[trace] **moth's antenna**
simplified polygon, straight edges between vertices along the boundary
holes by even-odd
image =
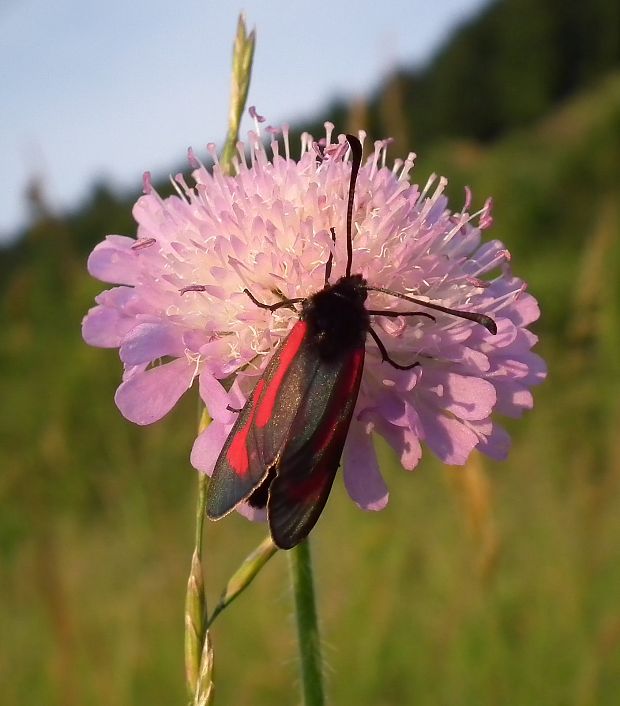
[[[365,286],[365,290],[372,291],[381,292],[430,309],[442,312],[460,318],[472,321],[485,327],[493,335],[497,334],[497,324],[490,316],[475,312],[469,312],[450,308],[430,302],[424,301],[417,298],[411,297],[395,291],[380,287]],[[407,315],[418,314],[418,312],[402,312],[401,315]],[[377,313],[382,314],[379,312],[372,312]]]
[[[352,220],[355,186],[362,158],[362,146],[360,140],[351,134],[347,134],[346,138],[350,145],[352,156],[352,164],[348,198],[347,213],[347,254],[346,277],[350,277],[351,273],[353,256],[352,237]]]

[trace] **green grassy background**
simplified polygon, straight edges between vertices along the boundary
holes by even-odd
[[[540,300],[543,316],[535,328],[550,369],[548,381],[535,392],[536,410],[509,426],[515,441],[509,460],[499,465],[475,458],[466,469],[443,468],[428,455],[413,474],[402,470],[386,448],[380,447],[391,495],[388,509],[375,515],[357,510],[338,481],[326,510],[312,537],[330,704],[399,705],[613,706],[620,692],[620,75],[606,71],[526,125],[512,126],[491,142],[449,135],[432,140],[421,153],[414,178],[422,183],[432,170],[448,174],[455,207],[462,203],[462,185],[470,183],[479,202],[490,193],[496,202],[493,236],[504,240],[513,253],[514,268]],[[76,222],[94,243],[107,232],[132,232],[127,206],[104,214],[105,190],[98,191],[91,206],[70,219],[51,218],[39,202],[39,219],[17,248],[3,254],[0,355],[0,503],[0,683],[2,704],[96,705],[183,704],[183,601],[192,545],[196,478],[187,461],[197,418],[197,400],[189,395],[163,422],[139,430],[123,420],[112,403],[121,370],[115,353],[88,348],[80,339],[79,322],[101,286],[84,274],[85,241],[74,238]],[[221,616],[214,629],[217,704],[293,704],[298,702],[295,634],[285,552],[270,561],[249,591]],[[263,536],[266,529],[233,517],[207,527],[206,575],[209,598],[213,602],[230,573]],[[392,91],[381,98],[389,104],[400,96]],[[365,112],[357,106],[345,127]]]

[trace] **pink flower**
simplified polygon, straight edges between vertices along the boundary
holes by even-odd
[[[124,417],[140,425],[160,420],[195,381],[214,422],[196,439],[191,456],[194,467],[209,475],[236,416],[230,409],[241,407],[275,348],[290,330],[299,315],[289,307],[270,312],[256,306],[242,290],[247,287],[260,301],[306,297],[323,288],[325,265],[332,247],[334,251],[332,281],[343,275],[346,262],[346,213],[350,168],[347,145],[342,136],[332,143],[333,126],[326,122],[326,136],[319,147],[308,134],[303,136],[299,161],[290,158],[287,133],[271,142],[271,159],[256,132],[249,135],[250,160],[240,144],[235,176],[225,176],[219,168],[214,145],[207,149],[216,163],[210,173],[190,151],[194,186],[188,186],[180,174],[174,179],[177,195],[162,200],[145,176],[145,192],[132,211],[138,223],[137,239],[113,234],[95,248],[88,261],[89,272],[102,281],[120,285],[102,293],[83,321],[83,337],[90,345],[118,348],[125,372],[115,400]],[[409,183],[414,155],[386,167],[387,141],[377,142],[358,176],[353,217],[353,273],[361,273],[370,286],[387,288],[451,308],[489,315],[499,328],[495,336],[479,324],[432,310],[433,317],[372,318],[392,360],[421,363],[411,370],[398,370],[383,362],[376,344],[369,336],[363,378],[343,458],[345,485],[356,504],[367,509],[381,509],[389,498],[372,444],[372,433],[382,435],[397,452],[405,469],[413,469],[421,458],[422,442],[447,464],[463,464],[475,447],[496,460],[506,457],[510,438],[491,413],[515,417],[533,406],[530,388],[545,378],[545,362],[530,350],[538,339],[526,328],[540,316],[537,302],[510,270],[510,254],[499,240],[481,241],[481,231],[492,224],[490,199],[478,214],[468,214],[470,193],[461,212],[449,212],[443,191],[447,180],[431,178],[423,189]],[[388,295],[370,291],[367,309],[398,309],[402,302]],[[330,228],[338,235],[333,246]]]

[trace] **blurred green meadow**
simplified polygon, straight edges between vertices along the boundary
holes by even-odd
[[[424,135],[413,179],[423,183],[432,170],[449,176],[452,207],[460,208],[465,183],[472,187],[476,204],[493,194],[496,221],[491,233],[511,249],[514,268],[540,302],[543,317],[533,328],[541,338],[537,350],[549,363],[549,379],[535,391],[535,410],[508,425],[515,441],[508,461],[494,464],[477,455],[466,468],[444,468],[427,454],[414,474],[403,471],[388,449],[380,446],[391,501],[383,513],[363,513],[349,501],[339,479],[312,538],[329,704],[445,706],[614,706],[620,688],[620,73],[600,69],[570,95],[492,136]],[[116,352],[89,348],[80,339],[80,320],[102,287],[85,273],[85,254],[108,232],[133,233],[129,203],[100,186],[81,212],[62,218],[50,215],[35,186],[29,196],[37,220],[19,243],[0,254],[0,381],[3,399],[0,409],[0,701],[4,704],[82,705],[177,704],[186,701],[183,660],[183,602],[193,542],[196,477],[188,459],[198,416],[197,394],[189,393],[169,416],[151,427],[136,428],[121,417],[112,400],[121,372]],[[278,552],[245,594],[219,617],[214,628],[217,704],[297,704],[296,639],[285,552]],[[265,535],[265,528],[234,516],[206,527],[206,582],[212,606],[229,575]],[[398,153],[416,147],[415,113],[408,133],[407,92],[395,82],[371,103],[338,108],[343,119],[337,130],[382,127],[375,135],[397,133]]]

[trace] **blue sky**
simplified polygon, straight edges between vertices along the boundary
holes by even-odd
[[[225,132],[229,85],[231,46],[239,11],[244,10],[249,26],[257,28],[258,40],[249,99],[272,124],[316,115],[334,96],[347,98],[365,94],[394,66],[420,64],[432,54],[455,26],[486,4],[485,0],[443,0],[433,3],[411,0],[372,1],[318,0],[308,3],[279,0],[246,0],[244,4],[209,0],[106,0],[100,3],[87,0],[0,0],[0,150],[3,174],[0,196],[0,240],[25,222],[24,188],[34,174],[43,179],[49,204],[58,212],[78,204],[96,178],[103,178],[115,188],[139,188],[144,169],[160,175],[180,164],[190,144],[200,153],[208,141],[219,142]]]

